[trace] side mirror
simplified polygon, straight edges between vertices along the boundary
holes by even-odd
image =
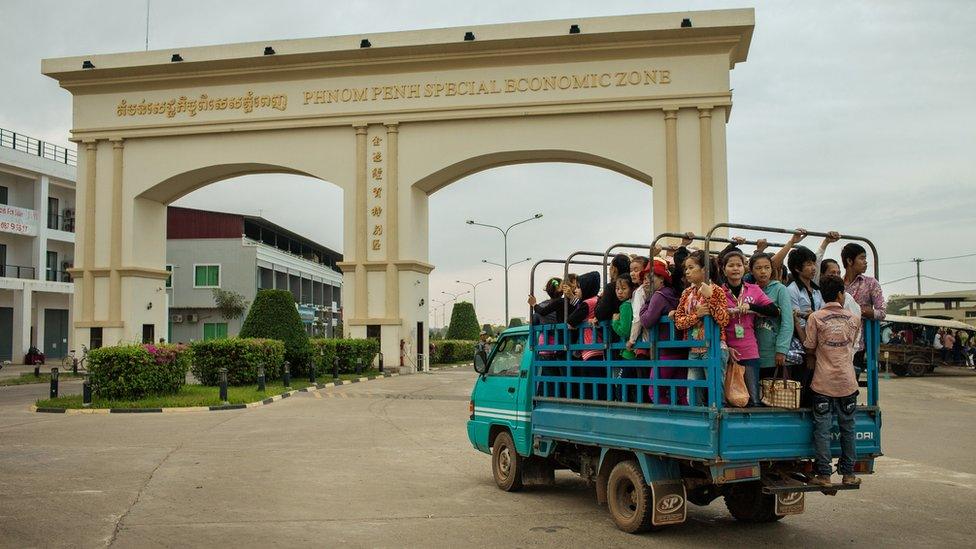
[[[475,354],[473,363],[474,369],[479,375],[485,375],[488,370],[488,362],[486,353],[483,351],[479,351]]]

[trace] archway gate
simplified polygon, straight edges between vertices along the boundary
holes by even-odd
[[[348,335],[364,338],[368,326],[379,326],[387,365],[396,364],[403,339],[408,357],[416,357],[417,331],[428,318],[428,195],[470,173],[507,164],[543,161],[583,162],[618,171],[654,188],[654,231],[700,230],[727,219],[725,125],[732,105],[728,71],[746,58],[755,19],[750,9],[580,19],[243,44],[44,60],[41,70],[74,95],[73,140],[79,143],[77,248],[75,258],[75,337],[86,342],[97,327],[105,344],[140,339],[145,323],[165,334],[166,205],[211,182],[243,174],[277,172],[309,175],[339,186],[344,192],[343,320]]]

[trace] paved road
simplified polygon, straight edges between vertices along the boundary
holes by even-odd
[[[473,450],[466,439],[467,395],[474,377],[468,370],[450,371],[380,380],[301,396],[253,410],[182,414],[71,416],[32,414],[27,409],[32,400],[46,394],[46,386],[0,387],[0,547],[24,547],[343,546],[397,547],[534,546],[802,546],[971,547],[976,534],[973,503],[976,498],[976,375],[882,380],[885,456],[860,491],[807,498],[807,513],[767,526],[734,523],[719,500],[704,508],[691,507],[687,525],[637,537],[617,531],[586,485],[568,472],[557,475],[557,485],[508,495],[493,487],[488,457]]]

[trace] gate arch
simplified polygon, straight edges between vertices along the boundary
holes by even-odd
[[[143,323],[155,323],[159,333],[167,320],[165,308],[144,306],[165,275],[165,204],[208,183],[231,176],[272,171],[308,175],[343,188],[344,224],[343,299],[347,336],[364,337],[369,326],[379,326],[386,364],[396,364],[402,348],[413,357],[428,315],[427,197],[468,174],[502,165],[527,162],[576,162],[602,166],[654,186],[654,230],[698,230],[727,219],[725,127],[732,103],[728,72],[746,59],[754,23],[753,11],[745,9],[607,17],[376,34],[361,46],[361,37],[335,37],[180,49],[181,62],[173,62],[173,50],[43,60],[42,71],[74,95],[73,140],[79,143],[75,315],[75,341],[88,341],[90,328],[102,328],[105,344],[138,339]],[[477,40],[463,40],[469,31]]]

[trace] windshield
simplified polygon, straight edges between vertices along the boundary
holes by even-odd
[[[491,360],[489,373],[493,375],[517,375],[520,369],[523,353],[527,340],[527,334],[516,334],[518,335],[507,336],[502,338],[495,347],[494,353]]]

